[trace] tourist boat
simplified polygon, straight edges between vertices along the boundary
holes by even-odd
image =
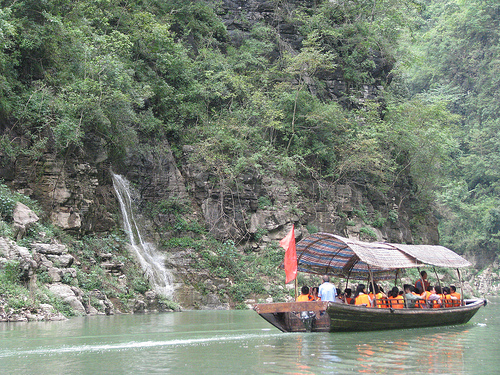
[[[367,280],[371,283],[375,280],[387,280],[390,275],[395,275],[396,282],[401,271],[409,268],[434,267],[456,268],[461,283],[459,268],[471,266],[470,262],[444,246],[428,245],[409,245],[382,243],[371,243],[353,240],[326,233],[317,233],[306,237],[296,245],[297,271],[323,275],[328,275],[348,279]],[[486,300],[477,298],[460,300],[460,306],[436,308],[405,308],[401,309],[385,308],[372,308],[341,303],[323,301],[255,304],[254,310],[269,323],[284,332],[346,332],[414,328],[463,324],[468,322],[481,307],[486,305]]]

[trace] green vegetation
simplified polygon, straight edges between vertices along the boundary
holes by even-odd
[[[370,228],[366,227],[362,227],[361,229],[360,227],[360,233],[361,233],[369,237],[371,241],[375,241],[377,238],[377,236],[374,230]]]
[[[383,194],[402,189],[412,208],[411,226],[420,225],[431,211],[438,212],[443,244],[465,253],[483,250],[494,256],[500,244],[499,87],[498,45],[500,38],[500,5],[491,0],[446,0],[314,1],[314,6],[276,1],[276,13],[296,29],[302,46],[292,53],[288,41],[281,39],[277,27],[264,23],[251,24],[242,16],[249,34],[242,37],[228,32],[220,17],[218,3],[164,0],[136,1],[0,0],[0,167],[6,167],[25,157],[34,162],[48,152],[61,157],[84,150],[88,141],[97,138],[114,163],[120,164],[129,148],[152,147],[167,139],[178,161],[182,159],[184,145],[194,148],[186,163],[203,163],[209,172],[208,185],[238,192],[237,177],[250,170],[262,173],[271,172],[292,179],[314,179],[321,186],[355,183]],[[170,234],[161,240],[164,249],[190,248],[199,268],[233,283],[220,293],[237,302],[265,291],[260,275],[282,281],[277,270],[283,251],[271,244],[257,252],[240,250],[237,243],[216,241],[207,232],[204,224],[190,215],[190,202],[171,198],[146,208],[152,218],[166,216],[159,231]],[[82,265],[75,281],[65,276],[64,283],[77,283],[86,293],[98,288],[108,295],[125,301],[148,289],[146,281],[127,253],[119,234],[66,239]],[[40,213],[34,202],[0,184],[0,235],[11,236],[12,209],[18,200]],[[103,252],[124,263],[131,289],[124,288],[96,262]],[[398,210],[369,215],[365,207],[353,211],[355,217],[376,228],[398,221]],[[32,228],[20,245],[64,236],[48,224]],[[291,201],[304,192],[301,185],[290,183],[287,190]],[[257,201],[258,209],[273,209],[273,199],[261,195]],[[18,286],[6,267],[0,274],[13,288]],[[274,287],[266,293],[282,298],[285,292]],[[261,227],[252,239],[261,240],[268,233]],[[371,238],[376,236],[372,228],[364,227],[360,231]],[[289,207],[289,214],[303,215],[301,208]],[[332,89],[331,82],[341,83],[342,89]],[[47,281],[48,275],[40,270],[39,279]],[[357,225],[355,220],[347,220],[347,226]],[[307,227],[312,234],[317,228]]]
[[[231,184],[235,176],[248,168],[259,170],[274,169],[285,175],[300,175],[338,180],[373,180],[382,190],[388,181],[412,179],[417,185],[416,192],[425,192],[430,178],[439,175],[439,162],[447,156],[448,134],[444,131],[435,137],[437,125],[452,121],[453,117],[439,104],[399,101],[381,91],[377,100],[364,99],[364,86],[386,84],[385,77],[397,60],[397,48],[400,38],[416,24],[421,7],[412,1],[385,0],[370,4],[363,2],[318,2],[315,8],[297,6],[292,12],[280,14],[297,28],[304,47],[296,55],[282,49],[277,59],[274,53],[278,36],[275,28],[265,24],[252,25],[249,37],[236,44],[231,42],[225,27],[217,15],[217,7],[204,2],[174,1],[129,2],[127,6],[115,0],[103,3],[58,1],[33,2],[27,0],[19,2],[2,1],[1,19],[4,38],[0,47],[2,101],[0,120],[15,119],[16,127],[29,137],[27,147],[22,147],[5,133],[0,140],[6,156],[13,159],[22,155],[35,158],[47,147],[61,154],[81,145],[86,136],[98,135],[117,158],[140,138],[161,139],[168,137],[177,156],[184,145],[197,146],[192,162],[202,160],[211,166],[213,178],[220,184]],[[321,78],[341,71],[347,86],[342,104],[330,100]],[[155,211],[179,210],[177,202],[163,202]],[[258,206],[272,207],[262,196]],[[381,62],[386,72],[374,74]],[[419,147],[418,143],[424,136],[426,148]],[[422,193],[422,199],[431,199]]]
[[[500,4],[494,1],[469,1],[448,0],[430,2],[424,13],[424,20],[411,43],[411,49],[417,57],[408,72],[410,93],[424,102],[445,104],[460,120],[460,126],[455,126],[452,140],[456,145],[450,159],[443,169],[444,174],[438,180],[440,224],[443,244],[464,253],[484,251],[492,257],[498,252],[500,227],[498,219],[500,168],[497,162],[499,148],[499,102],[498,59],[500,11]]]

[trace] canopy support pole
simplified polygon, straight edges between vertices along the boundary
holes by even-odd
[[[295,300],[297,299],[298,295],[298,281],[296,276],[294,281],[295,291]]]
[[[349,280],[352,270],[352,267],[349,271],[349,272],[346,279],[346,285],[344,290],[347,289],[348,284]]]
[[[460,271],[458,267],[457,270],[460,286],[461,295],[460,306],[463,306],[464,304],[463,290],[463,286]]]
[[[403,293],[404,305],[406,309],[408,306],[408,304],[404,287],[404,285],[402,277],[400,278],[401,286]],[[400,268],[396,269],[396,276],[395,285],[397,284],[397,280],[400,269],[398,269]]]
[[[440,279],[439,278],[435,267],[433,267],[434,273],[435,271],[436,279],[438,280],[438,284],[441,290],[441,298],[442,296],[441,300],[442,306],[440,307],[445,307],[444,294]]]
[[[370,267],[368,263],[367,265],[369,273],[369,277],[372,288],[373,294],[373,298],[374,296],[372,303],[373,307],[377,307],[377,303],[376,298],[377,300],[376,294],[375,285],[372,272]]]
[[[423,292],[425,292],[426,291],[425,284],[423,277],[421,275],[420,267],[417,267],[418,272],[420,281],[421,281],[422,291]]]

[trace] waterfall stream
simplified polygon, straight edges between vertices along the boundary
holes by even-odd
[[[173,294],[173,285],[171,273],[166,268],[164,262],[165,258],[163,254],[159,253],[153,244],[144,241],[134,215],[133,210],[132,199],[129,182],[123,176],[112,173],[113,185],[118,198],[123,218],[124,231],[128,234],[131,246],[147,278],[157,293],[166,297],[171,297]]]

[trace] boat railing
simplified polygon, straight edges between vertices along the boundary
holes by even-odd
[[[408,303],[406,303],[402,300],[396,299],[382,298],[380,299],[375,299],[373,307],[380,308],[411,308],[409,309],[418,308],[434,308],[426,305],[428,304],[425,299],[416,300],[413,307],[408,306]],[[464,299],[463,303],[460,301],[453,300],[452,302],[443,302],[438,308],[451,308],[463,306],[467,306],[467,303]]]

